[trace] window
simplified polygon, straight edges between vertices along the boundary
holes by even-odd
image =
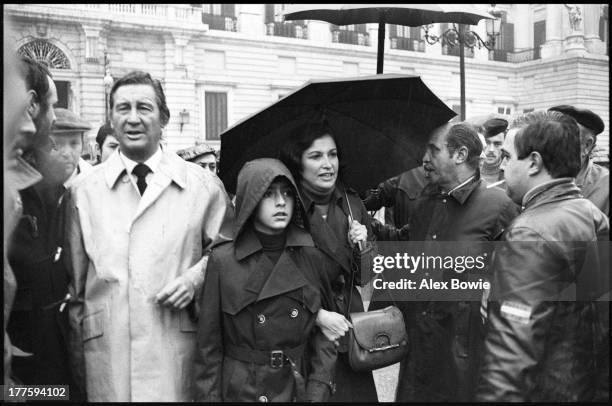
[[[526,114],[534,111],[534,108],[526,108],[528,109],[523,109],[523,114]]]
[[[447,23],[440,23],[440,32],[442,37],[441,43],[442,45],[442,54],[445,55],[460,56],[460,45],[458,37],[453,41],[456,44],[452,47],[451,42],[446,41],[446,36],[442,35],[445,32],[449,29],[454,28],[454,26]],[[464,57],[474,58],[474,48],[464,47]],[[456,33],[451,31],[448,35],[449,37],[458,36],[458,34]],[[468,25],[465,28],[466,31],[474,29],[474,27]],[[458,30],[458,26],[455,28]]]
[[[599,20],[599,37],[605,44],[606,51],[606,55],[609,55],[609,23],[608,14],[609,6],[605,5],[602,10],[602,14]]]
[[[70,63],[63,51],[53,44],[45,40],[40,39],[36,39],[25,44],[18,49],[18,54],[28,57],[39,62],[52,69],[63,69],[70,70],[71,68]]]
[[[390,41],[390,45],[392,49],[400,49],[407,50],[424,52],[424,42],[421,38],[421,27],[412,27],[400,25],[389,25]]]
[[[202,22],[209,25],[210,29],[230,31],[236,31],[235,4],[202,4]]]
[[[54,107],[59,107],[68,109],[70,105],[70,82],[64,81],[54,80],[55,85],[56,85],[58,101]]]
[[[493,50],[490,54],[490,59],[497,61],[508,62],[508,53],[514,51],[514,24],[507,22],[507,12],[502,12],[500,31],[500,35],[496,38],[495,45]]]
[[[546,20],[541,20],[543,21],[538,21],[534,23],[534,59],[541,59],[540,47],[546,42]]]
[[[265,13],[266,31],[267,35],[307,39],[307,26],[304,20],[284,21],[282,15],[280,14],[289,4],[266,4]]]
[[[205,123],[205,134],[206,140],[220,140],[219,135],[228,127],[228,114],[227,93],[223,92],[205,91],[204,95],[205,113],[204,121]]]
[[[332,36],[332,42],[367,46],[369,43],[369,36],[366,24],[353,24],[351,25],[345,25],[339,26],[333,25],[331,26]]]
[[[500,114],[511,115],[512,113],[512,107],[510,106],[498,106],[497,109],[497,113]]]

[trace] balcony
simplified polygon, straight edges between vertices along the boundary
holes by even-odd
[[[5,11],[15,15],[31,16],[36,14],[51,15],[58,15],[76,21],[81,21],[85,18],[104,19],[119,23],[127,23],[152,26],[180,26],[199,29],[202,25],[201,18],[201,9],[184,4],[105,4],[101,3],[85,4],[22,4],[5,4]]]
[[[390,49],[410,50],[408,51],[425,52],[425,42],[422,40],[415,39],[404,37],[395,37],[390,39]]]
[[[266,31],[267,35],[273,36],[277,36],[293,38],[308,39],[307,30],[307,26],[303,25],[293,22],[268,22],[266,25]]]
[[[236,17],[232,16],[228,16],[202,13],[202,22],[209,25],[209,29],[218,30],[230,31],[235,32],[237,27],[236,22]]]
[[[505,50],[494,49],[494,50],[489,51],[489,60],[504,62],[509,62],[508,57],[509,52]]]
[[[370,45],[368,33],[354,31],[344,30],[332,30],[332,42],[337,43],[351,44],[355,45],[368,46]]]
[[[458,44],[454,46],[449,46],[451,45],[444,44],[442,47],[442,54],[445,55],[455,56],[459,57],[460,55],[460,45]],[[466,58],[474,58],[474,48],[464,47],[464,54]]]
[[[507,53],[507,58],[508,62],[517,63],[529,61],[536,59],[536,54],[533,49],[520,50],[522,51],[510,52]]]

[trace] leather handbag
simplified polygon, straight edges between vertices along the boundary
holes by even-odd
[[[354,371],[369,371],[388,366],[398,362],[406,356],[409,350],[408,338],[402,313],[396,306],[389,306],[383,309],[372,311],[351,313],[350,318],[353,328],[349,330],[348,349],[349,364]]]
[[[370,371],[388,366],[397,363],[405,357],[409,350],[406,328],[402,312],[395,306],[389,306],[383,309],[372,311],[350,313],[349,318],[354,328],[349,329],[348,346],[348,352],[349,364],[354,371]],[[350,294],[347,312],[350,312],[354,280],[354,273],[351,278]],[[349,219],[352,223],[353,217],[348,197],[346,196],[349,213]]]

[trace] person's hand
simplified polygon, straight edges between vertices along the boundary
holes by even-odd
[[[349,240],[352,244],[356,244],[360,241],[366,241],[367,237],[367,228],[356,220],[349,223],[349,227],[348,236]]]
[[[179,310],[185,308],[190,303],[194,296],[195,292],[195,288],[192,282],[182,276],[180,276],[170,282],[163,288],[158,293],[155,298],[156,303],[162,306],[171,308],[173,310]]]
[[[337,344],[337,340],[341,337],[345,335],[352,326],[352,324],[341,314],[320,309],[317,314],[316,323],[320,327],[322,332],[326,337],[329,340]]]

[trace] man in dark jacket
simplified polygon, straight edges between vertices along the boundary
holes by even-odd
[[[497,247],[493,266],[494,276],[489,306],[485,351],[476,399],[482,401],[514,401],[581,402],[609,400],[609,363],[607,354],[609,341],[609,302],[594,300],[609,292],[609,269],[598,263],[597,239],[608,239],[609,225],[607,217],[588,200],[583,198],[573,179],[580,169],[580,138],[577,123],[566,115],[551,111],[530,113],[516,120],[509,131],[503,146],[503,165],[509,196],[522,206],[522,213],[505,232],[503,245]]]
[[[443,241],[483,243],[496,240],[518,213],[518,208],[500,188],[488,188],[480,178],[478,169],[482,146],[475,129],[467,123],[449,123],[434,131],[427,146],[423,161],[425,177],[431,183],[424,189],[411,218],[410,241]],[[409,356],[401,362],[396,401],[424,402],[435,401],[471,401],[475,388],[482,338],[479,301],[415,301],[400,303],[410,338],[411,348]]]
[[[483,180],[489,184],[495,184],[503,179],[503,172],[500,167],[501,161],[501,149],[508,126],[508,120],[495,117],[488,120],[483,124],[485,143],[485,157],[481,165],[481,175]]]
[[[609,217],[609,170],[592,162],[591,155],[596,145],[596,136],[604,130],[604,122],[599,116],[590,110],[584,109],[580,109],[567,105],[561,105],[548,109],[551,111],[557,111],[569,115],[577,121],[580,132],[581,154],[581,167],[579,172],[576,176],[576,183],[585,198],[589,199]]]

